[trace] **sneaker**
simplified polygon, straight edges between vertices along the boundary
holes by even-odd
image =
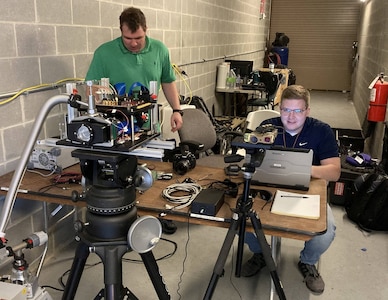
[[[322,278],[314,265],[305,264],[300,261],[299,260],[298,267],[304,278],[304,280],[308,289],[309,289],[313,292],[319,294],[323,293],[325,284]]]
[[[242,266],[241,275],[244,277],[250,277],[256,275],[266,264],[262,253],[254,253],[252,257]]]

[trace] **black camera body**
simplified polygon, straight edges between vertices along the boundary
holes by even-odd
[[[185,141],[180,143],[179,148],[180,153],[177,153],[173,155],[172,159],[173,165],[173,169],[177,174],[182,175],[183,175],[196,166],[196,158],[195,153],[199,150],[201,150],[204,146],[204,145],[197,142],[191,141]]]
[[[188,151],[184,153],[175,154],[173,158],[173,169],[177,174],[182,175],[186,174],[189,170],[193,169],[196,165],[196,158],[194,154],[193,154],[189,151]]]

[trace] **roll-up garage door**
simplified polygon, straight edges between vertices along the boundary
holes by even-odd
[[[296,83],[303,85],[308,89],[349,91],[351,86],[352,68],[352,61],[354,53],[353,43],[357,40],[360,11],[362,3],[358,0],[272,0],[270,23],[270,35],[269,40],[270,44],[275,40],[276,32],[281,32],[288,36],[290,40],[288,44],[288,67],[292,69],[296,76]]]

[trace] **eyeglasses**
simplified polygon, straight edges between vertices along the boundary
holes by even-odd
[[[291,114],[291,112],[292,112],[297,115],[299,115],[306,111],[306,109],[294,109],[284,108],[279,109],[285,114]]]

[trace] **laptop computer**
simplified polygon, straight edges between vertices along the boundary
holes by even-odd
[[[251,184],[256,185],[263,185],[268,186],[288,188],[302,190],[308,190],[311,178],[311,170],[313,154],[313,150],[309,149],[276,148],[275,148],[273,149],[266,149],[264,157],[260,166],[256,168],[255,172],[252,176]]]

